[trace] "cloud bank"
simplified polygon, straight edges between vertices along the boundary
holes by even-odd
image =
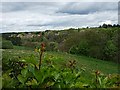
[[[95,26],[99,26],[102,23],[110,22],[112,24],[117,24],[118,22],[118,3],[116,2],[33,2],[4,2],[0,8],[0,24],[2,24],[2,26],[0,29],[0,33],[9,32],[16,32],[33,31],[37,31],[52,30],[56,29],[54,30],[60,29],[58,30],[69,28],[77,28],[91,26],[91,27]]]

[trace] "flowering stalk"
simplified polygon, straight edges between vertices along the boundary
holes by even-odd
[[[100,75],[100,71],[97,70],[95,73],[95,82],[96,82],[96,86],[100,82],[98,81],[98,76]],[[96,87],[97,87],[97,86]]]
[[[40,55],[39,65],[39,69],[40,69],[42,62],[42,56],[45,49],[45,44],[43,43],[41,43],[41,52],[39,53]]]

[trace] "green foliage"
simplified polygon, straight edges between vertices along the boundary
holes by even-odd
[[[79,45],[78,46],[78,52],[79,54],[88,55],[89,50],[89,46],[88,42],[84,41],[80,41]]]
[[[21,45],[22,44],[21,39],[21,38],[17,36],[20,34],[15,33],[17,34],[13,33],[14,34],[8,33],[3,33],[2,36],[4,39],[9,40],[11,41],[13,45]]]
[[[23,46],[13,46],[14,49],[21,50],[34,50],[32,48]]]
[[[115,74],[112,75],[108,74],[110,75],[105,75],[101,73],[97,75],[97,77],[95,77],[94,81],[93,79],[93,88],[113,88],[113,87],[117,89],[118,87],[119,89],[119,83],[118,83],[120,79],[120,75],[118,74],[119,75]],[[96,74],[94,75],[96,76]]]
[[[21,39],[20,37],[11,37],[10,40],[13,44],[14,45],[21,45],[22,44]]]
[[[19,82],[15,79],[10,77],[9,75],[10,71],[8,71],[2,75],[2,86],[3,90],[5,88],[15,88]]]
[[[77,32],[73,32],[75,33],[70,33],[70,35],[64,40],[62,45],[60,49],[61,51],[70,52],[70,48],[72,48],[73,46],[73,49],[76,45],[77,46],[81,39],[80,40],[80,36],[81,34]],[[79,38],[78,39],[78,37],[79,37]]]
[[[47,46],[46,50],[47,49],[49,51],[57,51],[58,49],[58,43],[54,42],[50,42]]]
[[[103,49],[99,46],[91,46],[89,50],[89,54],[88,54],[90,57],[102,59],[104,58],[103,53]],[[105,60],[106,60],[106,59],[105,58]]]
[[[114,29],[110,28],[104,29],[106,28],[103,28],[99,29],[92,29],[82,30],[78,32],[70,34],[70,36],[64,41],[63,46],[63,51],[66,51],[72,54],[83,55],[91,57],[100,59],[105,60],[113,61],[116,62],[117,60],[117,56],[116,58],[118,51],[118,45],[117,43],[118,39],[117,41],[118,36],[117,33],[117,29],[113,28]]]
[[[117,56],[117,51],[118,49],[113,42],[114,41],[109,40],[106,44],[106,46],[104,50],[105,56],[106,56],[106,60],[111,60],[111,58],[113,58],[116,54]]]
[[[78,47],[74,46],[72,46],[69,51],[69,53],[74,54],[78,54]]]
[[[39,42],[35,42],[25,41],[23,42],[23,46],[28,47],[34,49],[36,47],[40,46],[40,43]]]
[[[3,40],[2,43],[2,49],[13,49],[13,45],[11,41],[5,40]]]
[[[19,61],[19,63],[13,60],[13,63],[17,64],[17,66],[11,65],[12,69],[7,71],[3,73],[3,89],[6,88],[43,88],[109,88],[114,87],[114,88],[118,87],[116,83],[120,82],[119,81],[119,75],[113,74],[115,75],[108,75],[110,76],[100,73],[97,76],[97,78],[94,71],[88,72],[85,67],[86,66],[83,66],[80,68],[77,67],[77,62],[73,60],[74,61],[65,62],[68,63],[66,67],[60,66],[53,62],[60,58],[57,57],[57,58],[53,56],[45,56],[45,60],[44,58],[40,71],[37,67],[38,65],[37,59],[34,55],[30,55],[32,56],[21,58]],[[88,79],[87,77],[86,79],[86,75],[88,78],[88,75],[90,75]],[[73,66],[74,66],[74,68],[70,68]],[[22,63],[22,68],[21,66]],[[18,68],[20,69],[15,69]],[[96,81],[97,79],[97,83]]]

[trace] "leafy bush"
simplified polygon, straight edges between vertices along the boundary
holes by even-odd
[[[20,46],[22,44],[21,39],[20,37],[11,37],[10,40],[13,44],[14,45],[19,45]]]
[[[2,49],[13,49],[13,45],[11,41],[5,40],[3,40],[2,43]]]
[[[71,47],[69,52],[72,54],[84,55],[88,55],[89,50],[89,46],[87,42],[85,41],[81,41],[77,44],[79,45],[75,45]]]
[[[82,30],[78,32],[74,33],[71,33],[68,38],[64,41],[62,47],[63,47],[62,50],[68,52],[72,54],[83,55],[88,56],[99,59],[105,60],[114,61],[114,62],[117,61],[118,51],[118,46],[119,48],[117,41],[118,43],[118,36],[117,31],[114,27],[113,29],[111,28],[106,28],[108,29],[103,28],[99,29],[95,28],[95,30],[93,27],[92,29]]]
[[[78,47],[75,45],[74,45],[70,48],[69,53],[74,54],[78,54]]]
[[[109,40],[106,44],[105,49],[104,47],[104,52],[106,60],[110,60],[117,55],[118,48],[117,48],[113,42],[114,41]]]
[[[50,42],[49,44],[48,42],[47,49],[49,51],[57,51],[58,49],[58,43],[54,42]]]
[[[78,52],[79,54],[88,55],[89,49],[89,45],[87,41],[81,41],[78,46]]]
[[[77,46],[81,39],[81,35],[84,33],[80,33],[76,32],[77,33],[72,33],[67,37],[68,38],[64,40],[62,45],[60,49],[61,51],[70,52],[70,48],[74,47],[73,48],[76,46]],[[79,38],[78,39],[78,37],[79,37]]]
[[[2,64],[3,68],[2,66],[3,73],[9,70],[10,70],[14,71],[19,72],[19,68],[20,70],[24,64],[25,63],[19,62],[19,57],[8,57],[8,55],[4,55],[2,59]]]

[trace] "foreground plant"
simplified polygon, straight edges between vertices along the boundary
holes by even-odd
[[[41,48],[39,48],[37,49],[36,47],[35,52],[38,52],[39,54],[39,65],[38,63],[39,69],[38,67],[39,71],[42,63],[42,57],[45,50],[45,44],[43,43],[41,43]]]
[[[43,43],[41,43],[41,52],[39,52],[40,54],[40,58],[39,65],[39,69],[40,69],[42,62],[42,57],[43,53],[45,50],[45,44]]]
[[[120,88],[120,75],[118,74],[113,74],[109,75],[111,74],[107,75],[106,75],[102,73],[98,70],[94,72],[96,73],[94,75],[96,76],[92,79],[94,79],[93,83],[90,85],[94,88],[117,88],[115,89]]]

